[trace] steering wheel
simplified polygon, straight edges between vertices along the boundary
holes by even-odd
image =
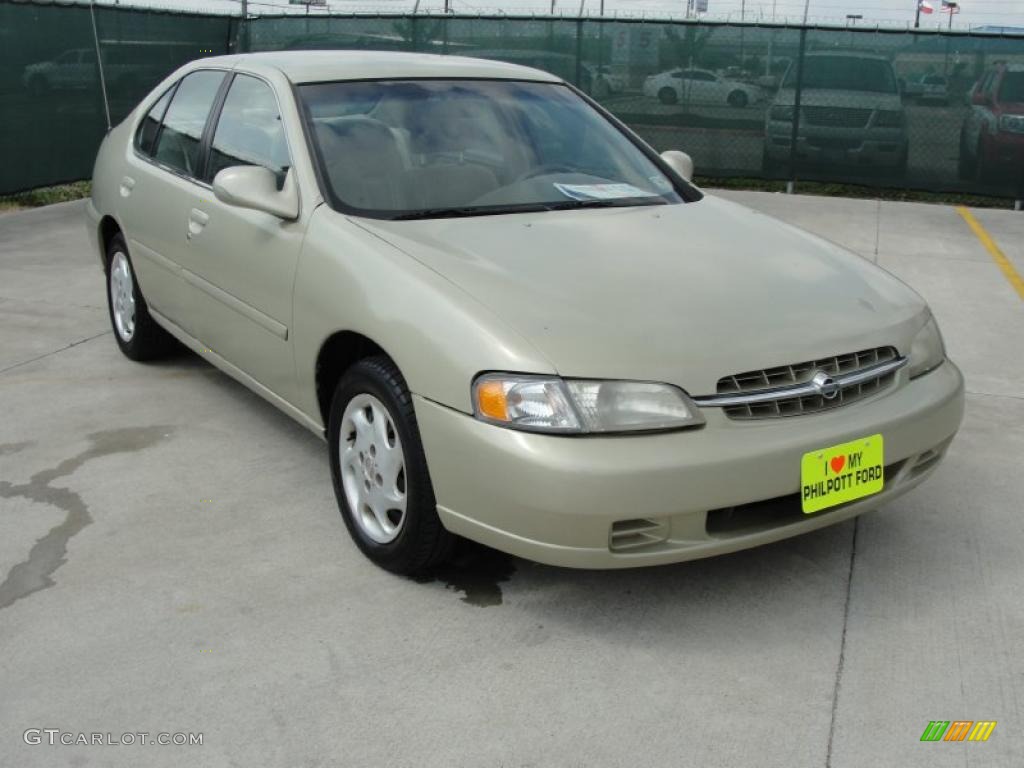
[[[551,163],[553,164],[544,164],[529,170],[523,173],[512,182],[513,184],[518,183],[540,176],[558,172],[578,172],[579,169],[563,164]]]

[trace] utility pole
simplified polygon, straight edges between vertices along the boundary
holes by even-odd
[[[805,6],[803,20],[803,24],[806,26],[808,19],[810,0],[805,0]]]
[[[248,22],[247,18],[248,14],[248,0],[241,0],[241,22],[240,34],[243,52],[249,52]]]

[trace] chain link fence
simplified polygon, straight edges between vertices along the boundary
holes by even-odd
[[[111,118],[116,124],[157,80],[188,59],[236,50],[358,49],[427,52],[499,59],[546,70],[570,81],[632,127],[658,150],[681,149],[692,155],[700,176],[811,180],[1024,198],[1024,36],[880,29],[587,18],[407,15],[290,15],[249,18],[171,14],[98,6],[95,11],[98,46],[94,42],[89,7],[0,2],[0,40],[7,53],[0,76],[0,94],[11,117],[0,125],[0,149],[4,154],[0,193],[86,177],[107,123],[98,63],[103,67]]]

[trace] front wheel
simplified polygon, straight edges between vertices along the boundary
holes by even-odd
[[[410,393],[398,368],[387,357],[379,356],[359,361],[344,374],[334,393],[329,416],[328,437],[333,484],[340,512],[350,534],[361,551],[372,561],[386,570],[405,575],[417,575],[444,562],[451,554],[455,539],[440,522]]]
[[[678,95],[675,89],[670,87],[662,87],[658,92],[658,98],[661,103],[667,105],[677,104],[678,99]]]

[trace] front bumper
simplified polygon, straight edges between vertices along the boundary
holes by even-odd
[[[796,157],[799,162],[838,165],[855,165],[871,167],[898,167],[905,161],[908,148],[908,138],[901,129],[832,129],[800,125],[796,146]],[[787,122],[770,121],[766,132],[765,143],[765,154],[772,159],[783,162],[791,160],[792,124]]]
[[[414,402],[442,522],[452,532],[524,558],[555,565],[585,568],[618,568],[679,562],[744,549],[824,527],[884,504],[919,484],[936,467],[963,417],[963,378],[954,364],[948,361],[930,373],[909,383],[903,370],[894,388],[869,400],[814,415],[741,422],[729,420],[718,408],[706,409],[707,425],[701,429],[663,434],[609,437],[563,437],[526,433],[493,426],[419,397]],[[886,485],[882,493],[805,517],[787,501],[800,487],[800,460],[804,453],[880,432],[885,440]],[[643,527],[637,520],[653,525],[631,537],[629,531]]]

